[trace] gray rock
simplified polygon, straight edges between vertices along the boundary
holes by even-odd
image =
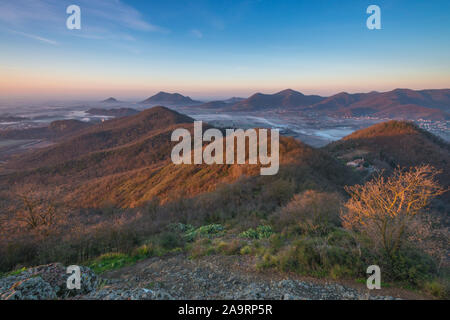
[[[37,276],[16,282],[7,291],[2,293],[0,297],[3,300],[51,300],[57,298],[56,292],[52,286],[48,282],[44,281],[41,277]]]
[[[25,299],[29,300],[34,299],[50,299],[71,297],[89,293],[95,290],[98,284],[98,279],[94,272],[86,267],[80,267],[81,275],[81,289],[68,290],[67,285],[67,280],[70,275],[66,273],[66,268],[59,262],[54,264],[44,265],[28,269],[17,275],[7,277],[0,279],[0,299]]]

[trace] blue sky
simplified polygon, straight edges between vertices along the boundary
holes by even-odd
[[[126,99],[146,97],[160,90],[183,93],[198,98],[217,98],[235,95],[246,96],[257,91],[270,92],[291,88],[307,93],[327,95],[342,91],[355,92],[409,87],[413,89],[450,87],[450,1],[395,0],[383,1],[343,0],[287,1],[254,0],[242,1],[217,0],[203,1],[69,0],[0,0],[0,96],[15,97],[33,96],[52,97],[94,97],[113,96]],[[67,30],[65,23],[68,16],[65,11],[69,4],[78,4],[81,8],[82,30]],[[370,30],[366,29],[367,7],[372,4],[380,5],[382,17],[382,30]]]

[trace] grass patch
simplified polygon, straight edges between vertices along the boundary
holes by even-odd
[[[129,255],[121,253],[107,253],[109,254],[104,254],[95,259],[89,266],[94,272],[100,274],[104,272],[121,268],[135,263],[139,260]]]
[[[2,273],[0,273],[0,278],[2,278],[12,276],[18,275],[23,272],[27,270],[27,268],[26,267],[22,267],[24,268],[17,269],[10,272]]]
[[[179,253],[183,251],[183,248],[178,247],[169,249],[159,246],[150,243],[139,247],[134,250],[129,254],[123,253],[110,253],[104,254],[89,262],[87,264],[95,273],[100,274],[109,271],[122,268],[123,267],[135,264],[139,261],[144,260],[148,258],[157,256],[161,257],[169,253]]]

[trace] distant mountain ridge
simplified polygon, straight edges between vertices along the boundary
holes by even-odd
[[[150,105],[158,105],[179,106],[199,104],[202,102],[193,100],[189,96],[184,96],[178,93],[168,93],[162,91],[154,95],[143,101],[139,104]]]
[[[273,94],[256,93],[247,98],[233,97],[229,99],[209,101],[204,103],[178,93],[170,93],[162,91],[139,103],[139,104],[151,107],[161,105],[172,107],[191,107],[207,109],[214,109],[215,111],[250,112],[277,110],[295,110],[307,112],[312,112],[322,115],[340,117],[374,117],[384,119],[413,120],[423,119],[430,120],[450,120],[450,89],[429,89],[425,90],[397,89],[386,92],[351,93],[343,92],[327,97],[316,95],[307,95],[291,89],[287,89]],[[119,101],[112,97],[102,101],[104,103],[115,103]]]
[[[195,107],[207,109],[220,109],[230,107],[239,102],[246,100],[245,98],[233,97],[226,100],[218,100],[210,101],[193,107]]]
[[[397,89],[387,92],[375,92],[351,94],[344,92],[334,95],[310,107],[310,110],[331,115],[340,116],[371,116],[383,118],[399,118],[415,120],[420,118],[434,120],[450,120],[450,89],[421,90],[417,91],[409,89]]]
[[[110,97],[100,102],[105,103],[116,103],[121,102],[116,99],[112,97]]]
[[[274,94],[256,93],[246,99],[233,98],[227,100],[207,102],[195,107],[210,109],[218,109],[225,111],[247,112],[277,110],[296,110],[308,112],[313,112],[323,115],[342,117],[354,117],[369,116],[383,118],[411,120],[423,119],[434,120],[450,120],[450,89],[413,90],[409,89],[397,89],[387,92],[350,93],[342,92],[329,97],[323,97],[316,95],[305,95],[300,92],[291,89],[287,89]]]
[[[235,111],[258,111],[270,109],[283,108],[302,108],[310,106],[325,99],[326,98],[316,95],[305,95],[297,91],[291,89],[287,89],[274,94],[267,94],[257,93],[246,99],[236,103],[230,108]]]
[[[237,103],[241,101],[245,100],[245,98],[237,97],[234,97],[230,98],[226,100],[222,101],[228,104],[229,104],[233,103],[231,104]]]

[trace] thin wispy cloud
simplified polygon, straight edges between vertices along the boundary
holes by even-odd
[[[59,43],[55,41],[50,39],[49,39],[36,35],[18,31],[14,30],[10,30],[10,32],[16,34],[32,39],[46,43],[53,45],[57,45]]]
[[[112,0],[86,1],[84,0],[80,6],[86,8],[86,14],[91,14],[96,17],[134,30],[153,32],[160,32],[167,33],[169,30],[163,27],[151,23],[145,20],[140,12],[131,6],[125,4],[118,0]]]
[[[64,19],[58,12],[57,2],[53,1],[41,1],[33,0],[29,1],[25,0],[16,0],[14,1],[2,1],[0,4],[0,22],[7,24],[16,26],[23,25],[40,21],[45,21],[48,23],[63,21]]]
[[[82,29],[78,34],[86,38],[98,39],[133,40],[132,36],[126,34],[127,30],[131,32],[135,31],[150,32],[169,33],[168,29],[151,23],[137,10],[131,6],[119,0],[98,0],[94,1],[82,0],[77,0],[76,4],[81,7]],[[48,33],[52,32],[59,35],[66,33],[65,24],[67,17],[66,8],[74,2],[67,0],[17,0],[13,1],[0,1],[0,26],[2,25],[16,30],[20,30],[27,34],[31,34],[37,28]],[[116,34],[122,35],[117,39]],[[72,31],[71,35],[76,35]]]

